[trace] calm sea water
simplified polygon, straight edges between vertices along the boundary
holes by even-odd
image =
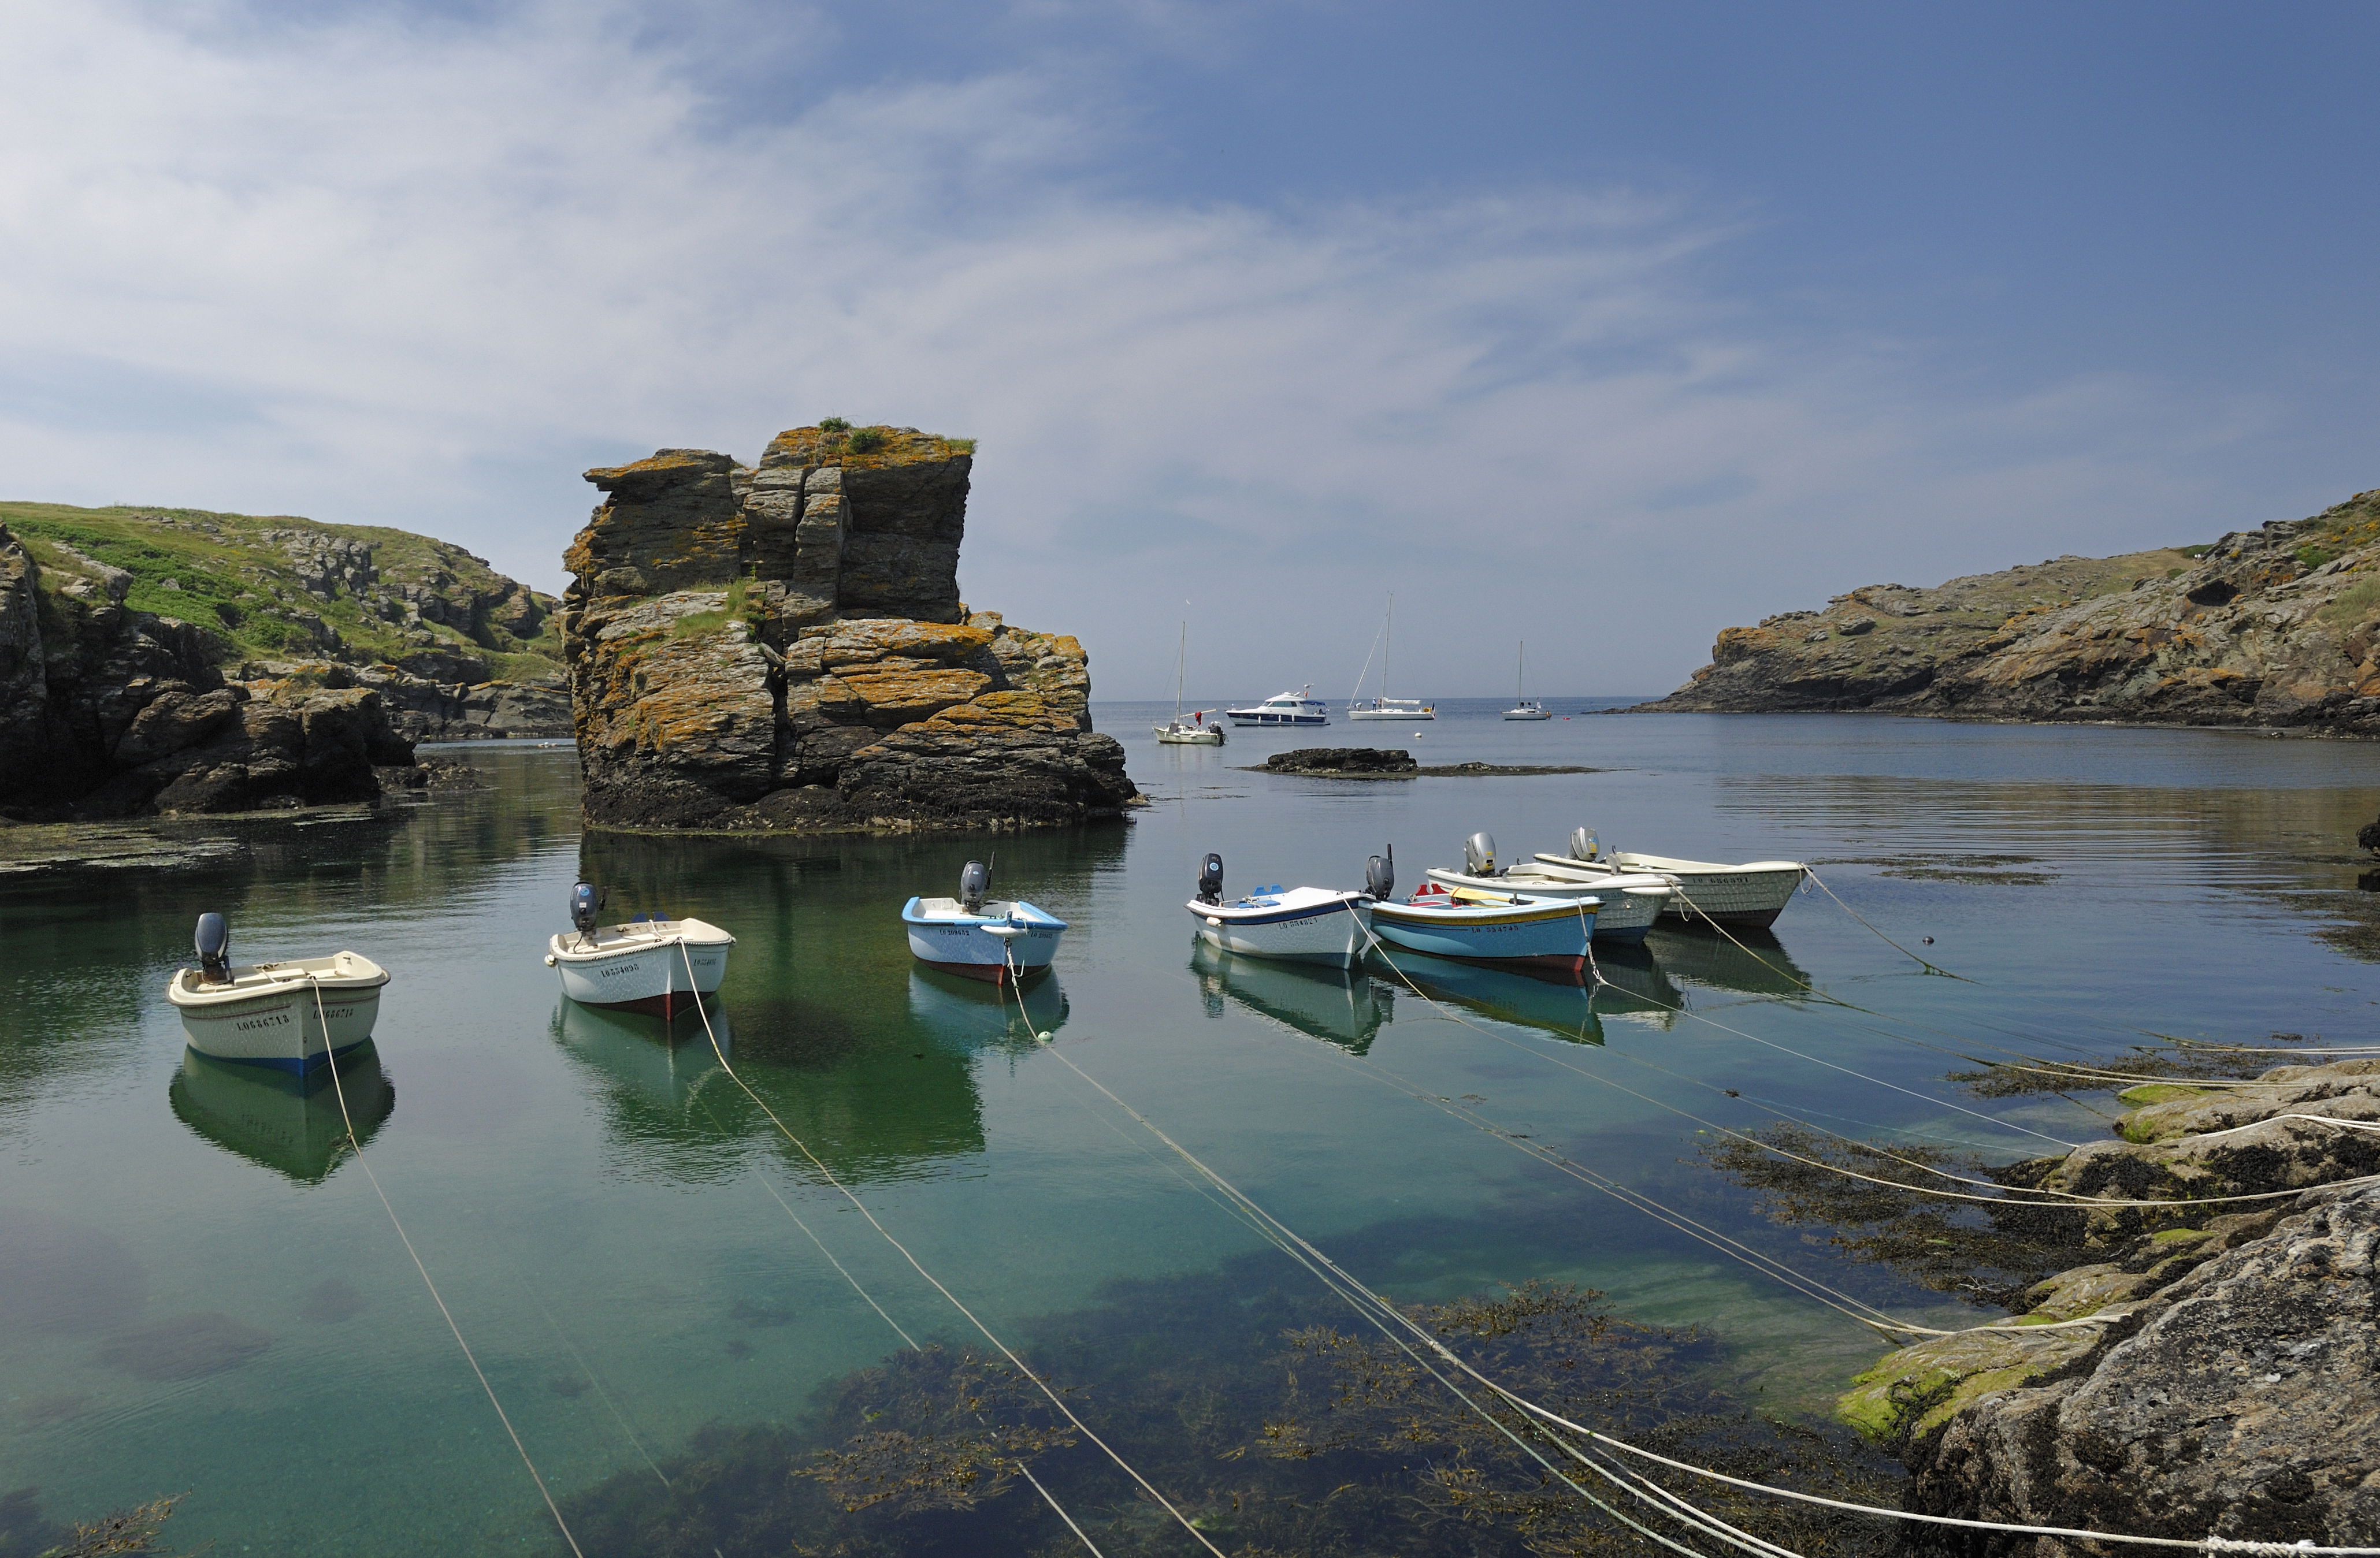
[[[1714,1330],[1742,1388],[1785,1410],[1815,1409],[1878,1349],[1858,1327],[1387,1083],[1455,1100],[1876,1302],[1955,1322],[1973,1312],[1753,1217],[1745,1196],[1699,1163],[1697,1117],[1751,1127],[1765,1101],[1851,1132],[1919,1133],[2012,1159],[2097,1135],[2101,1121],[2063,1100],[1977,1101],[1942,1080],[1959,1040],[2104,1056],[2153,1033],[2241,1041],[2277,1030],[2368,1039],[2380,970],[2359,957],[2354,828],[2380,810],[2380,746],[2202,732],[1969,726],[1850,718],[1584,717],[1596,700],[1553,699],[1554,722],[1503,724],[1491,702],[1444,705],[1435,724],[1237,733],[1223,750],[1156,747],[1157,706],[1100,706],[1154,804],[1117,828],[993,840],[690,840],[580,835],[571,753],[520,745],[456,749],[492,782],[383,820],[226,824],[253,846],[236,866],[0,879],[0,1494],[30,1486],[53,1520],[186,1492],[174,1544],[254,1554],[549,1552],[556,1543],[541,1504],[363,1175],[335,1155],[335,1104],[187,1060],[163,990],[202,910],[227,912],[241,961],[356,948],[393,970],[373,1056],[346,1075],[374,1169],[539,1465],[563,1497],[680,1449],[698,1425],[789,1419],[820,1383],[881,1358],[898,1343],[785,1212],[789,1204],[903,1327],[958,1341],[965,1325],[801,1161],[687,1028],[567,1008],[539,957],[579,876],[609,885],[613,907],[698,914],[736,933],[722,1019],[742,1074],[950,1287],[1004,1334],[1090,1302],[1115,1278],[1247,1269],[1257,1245],[980,989],[914,969],[895,913],[907,894],[949,891],[965,858],[996,851],[996,884],[1071,921],[1055,975],[1027,1004],[1070,1057],[1370,1283],[1401,1299],[1444,1298],[1538,1275],[1592,1284],[1636,1317]],[[1399,985],[1196,955],[1182,904],[1205,851],[1222,851],[1232,885],[1359,883],[1365,856],[1391,843],[1407,884],[1485,827],[1509,858],[1556,846],[1581,823],[1611,846],[1718,859],[1806,859],[1857,912],[1967,979],[1930,977],[1818,894],[1799,898],[1755,955],[1706,936],[1660,933],[1600,996],[1511,976],[1439,970],[1437,1008]],[[1409,745],[1426,760],[1592,764],[1593,775],[1336,784],[1243,771],[1270,751],[1319,742]],[[1800,979],[1888,1016],[1791,1000]]]

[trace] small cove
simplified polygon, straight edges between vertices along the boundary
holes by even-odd
[[[91,869],[0,878],[14,946],[0,983],[0,1493],[31,1485],[53,1520],[188,1491],[172,1545],[283,1554],[553,1552],[552,1524],[359,1175],[308,1165],[306,1105],[182,1081],[182,1040],[161,992],[201,910],[225,912],[242,960],[356,947],[393,970],[372,1063],[390,1097],[367,1151],[540,1467],[565,1498],[683,1450],[702,1427],[791,1421],[819,1388],[898,1345],[770,1193],[781,1194],[896,1321],[920,1338],[965,1339],[954,1315],[815,1178],[685,1027],[564,1008],[537,956],[581,873],[612,888],[613,904],[702,915],[739,936],[722,1007],[736,1068],[924,1262],[1005,1334],[1097,1310],[1102,1342],[1162,1359],[1170,1337],[1147,1285],[1293,1291],[1299,1274],[1184,1184],[1131,1125],[1029,1042],[1014,1011],[911,965],[894,915],[908,893],[945,890],[969,855],[996,855],[997,885],[1073,922],[1054,975],[1027,1007],[1076,1062],[1392,1298],[1439,1303],[1538,1277],[1591,1285],[1633,1320],[1707,1331],[1715,1377],[1779,1411],[1815,1411],[1880,1348],[1857,1326],[1389,1085],[1390,1072],[1903,1315],[1955,1325],[1979,1313],[1755,1215],[1750,1196],[1701,1164],[1688,1109],[1737,1127],[1767,1118],[1729,1087],[1848,1131],[1935,1136],[2001,1160],[2092,1138],[2102,1122],[2059,1098],[1974,1099],[1942,1080],[1952,1035],[2068,1056],[2112,1055],[2150,1033],[2251,1043],[2272,1032],[2368,1035],[2380,968],[2355,956],[2354,828],[2380,810],[2380,746],[2195,731],[1964,725],[1851,717],[1626,716],[1507,726],[1487,701],[1442,704],[1435,724],[1329,732],[1357,745],[1410,745],[1422,762],[1595,767],[1598,773],[1357,785],[1242,771],[1314,733],[1236,731],[1228,748],[1159,748],[1146,733],[1160,706],[1099,705],[1153,803],[1123,827],[987,840],[668,839],[580,834],[572,753],[523,745],[447,749],[491,780],[387,815],[237,825],[245,852],[168,870]],[[1427,985],[1470,1029],[1402,987],[1199,958],[1180,907],[1205,851],[1220,850],[1233,883],[1359,880],[1364,856],[1392,841],[1407,885],[1486,827],[1509,857],[1550,848],[1584,823],[1610,845],[1721,858],[1808,859],[1853,908],[1973,983],[1927,976],[1815,893],[1797,900],[1755,957],[1706,936],[1662,934],[1597,997],[1512,980]],[[1798,978],[1847,996],[1891,1021],[1784,998]],[[1682,1003],[1742,1035],[1662,1009]]]

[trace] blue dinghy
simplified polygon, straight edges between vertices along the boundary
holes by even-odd
[[[1067,924],[1027,901],[989,900],[990,873],[982,862],[967,862],[957,899],[912,897],[901,912],[913,955],[932,968],[1000,984],[1031,976],[1049,968]]]

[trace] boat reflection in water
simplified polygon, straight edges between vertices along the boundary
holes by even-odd
[[[336,1087],[329,1066],[318,1066],[305,1075],[218,1059],[188,1048],[169,1089],[169,1105],[185,1125],[208,1141],[307,1185],[320,1184],[336,1165],[346,1148],[348,1129],[339,1102],[342,1089],[358,1136],[367,1143],[394,1108],[395,1090],[381,1065],[375,1045],[369,1039],[338,1057]]]
[[[1607,1010],[1615,1003],[1610,994],[1568,977],[1535,977],[1513,969],[1494,968],[1462,960],[1438,958],[1400,948],[1393,956],[1395,973],[1433,1002],[1508,1023],[1536,1029],[1574,1043],[1600,1045],[1606,1042],[1598,1005]],[[1610,960],[1598,951],[1598,960]]]
[[[1394,991],[1363,969],[1342,970],[1327,965],[1233,955],[1199,941],[1191,959],[1210,1016],[1221,1016],[1228,999],[1266,1019],[1361,1055],[1367,1051],[1379,1028],[1394,1020]]]
[[[1808,995],[1809,974],[1792,960],[1777,938],[1767,931],[1732,928],[1732,939],[1717,930],[1698,925],[1676,929],[1667,920],[1647,937],[1647,946],[1662,970],[1678,980],[1740,994],[1792,997]]]
[[[681,1113],[694,1104],[709,1080],[724,1077],[710,1035],[732,1062],[735,1054],[733,1033],[727,1016],[715,1002],[706,1002],[710,1028],[706,1030],[702,1015],[686,1010],[668,1019],[630,1010],[596,1008],[565,998],[558,1002],[551,1030],[573,1059],[600,1074],[613,1092],[627,1094],[646,1105]]]
[[[1061,984],[1054,972],[1019,986],[1002,986],[913,964],[909,971],[908,1005],[912,1019],[934,1036],[970,1050],[987,1046],[1014,1050],[1034,1048],[1037,1033],[1055,1033],[1065,1023],[1070,1010]]]

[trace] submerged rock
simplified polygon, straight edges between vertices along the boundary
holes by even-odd
[[[955,576],[972,458],[966,445],[900,429],[861,429],[867,440],[807,427],[778,435],[755,470],[711,451],[663,450],[645,461],[587,473],[606,496],[565,558],[576,579],[564,598],[565,650],[589,823],[621,828],[880,831],[1027,827],[1115,816],[1136,797],[1119,743],[1090,730],[1087,659],[1075,638],[1021,631],[961,603]]]

